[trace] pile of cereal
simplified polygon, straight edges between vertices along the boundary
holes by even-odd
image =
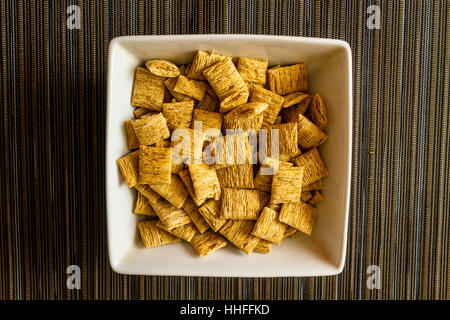
[[[305,63],[286,66],[279,65],[268,68],[268,59],[239,57],[235,65],[231,57],[208,51],[198,51],[190,64],[178,66],[166,60],[149,60],[136,69],[131,101],[136,119],[126,121],[125,125],[130,153],[116,161],[127,185],[138,190],[134,212],[146,218],[136,223],[146,248],[182,241],[189,242],[201,257],[226,246],[227,240],[247,254],[252,252],[269,253],[273,243],[280,244],[285,237],[294,238],[301,233],[311,235],[316,213],[315,205],[322,200],[322,179],[329,174],[316,148],[326,141],[327,112],[320,94],[307,92],[307,76]]]

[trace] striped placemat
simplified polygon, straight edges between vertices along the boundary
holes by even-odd
[[[450,1],[186,1],[167,0],[163,1],[6,1],[0,1],[0,97],[2,105],[0,119],[0,299],[368,299],[450,299],[450,239],[449,138]],[[122,34],[246,33],[335,38],[347,41],[352,48],[354,95],[353,168],[347,258],[343,272],[339,276],[316,278],[273,278],[265,279],[122,276],[111,271],[107,258],[105,196],[105,93],[108,44],[111,39]],[[68,290],[66,268],[77,264],[81,270],[81,290]],[[77,13],[80,8],[80,29],[67,28],[67,19]],[[369,276],[379,271],[379,289],[367,285]],[[377,30],[377,7],[381,24]],[[69,20],[71,27],[76,26],[76,21]]]

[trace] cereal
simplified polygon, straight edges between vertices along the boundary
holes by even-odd
[[[286,95],[298,91],[307,91],[307,76],[306,67],[304,63],[289,66],[276,68],[268,70],[268,74],[269,84],[270,90],[275,93],[281,95]]]
[[[177,208],[181,208],[188,197],[188,193],[183,183],[177,175],[173,174],[171,176],[170,183],[160,184],[149,184],[150,188],[152,189],[164,198],[170,203]]]
[[[304,115],[309,106],[312,100],[312,95],[308,94],[299,104],[289,107],[284,108],[281,112],[282,120],[284,122],[297,122],[299,117],[299,115]]]
[[[220,235],[221,234],[237,247],[239,248],[247,254],[250,254],[257,245],[259,243],[260,239],[252,235],[252,231],[254,227],[255,223],[254,221],[238,220],[228,220],[219,231]]]
[[[152,111],[149,109],[141,107],[134,109],[134,115],[136,119],[138,119],[142,117],[143,115],[150,114],[156,114],[157,112]]]
[[[177,208],[172,205],[167,201],[160,197],[155,203],[151,202],[152,206],[159,218],[167,229],[168,230],[191,223],[191,220],[187,214],[181,209]]]
[[[221,188],[241,188],[252,189],[254,188],[253,177],[253,164],[239,164],[237,165],[233,165],[216,170],[216,172]]]
[[[323,101],[320,95],[316,93],[313,97],[310,106],[310,111],[309,111],[311,119],[319,128],[323,130],[327,125],[328,121],[327,116],[327,112]]]
[[[195,226],[192,222],[178,227],[172,228],[169,229],[160,219],[157,224],[158,227],[172,234],[177,237],[182,239],[188,242],[191,241],[191,240],[198,231]]]
[[[135,151],[128,154],[116,160],[116,162],[120,170],[125,181],[130,188],[135,186],[138,182],[139,172],[139,151]]]
[[[178,79],[178,77],[174,77],[176,78],[169,78],[164,81],[164,84],[167,89],[177,102],[188,101],[195,101],[195,99],[191,97],[181,93],[179,93],[175,91],[175,87],[177,83]]]
[[[193,118],[194,121],[201,121],[202,123],[203,128],[215,128],[221,131],[223,119],[223,114],[217,112],[213,112],[196,108],[194,111]]]
[[[322,179],[321,179],[302,187],[303,192],[304,191],[321,190],[323,189],[323,186]]]
[[[192,79],[201,80],[205,79],[202,72],[207,68],[215,64],[220,61],[227,60],[231,60],[230,57],[225,56],[217,54],[212,51],[197,51],[197,52],[188,71],[186,73],[188,78]]]
[[[314,191],[313,195],[312,196],[308,202],[310,205],[314,205],[325,199],[322,194],[318,191]]]
[[[188,198],[185,202],[182,208],[185,212],[190,218],[196,227],[199,232],[202,233],[206,231],[209,227],[208,223],[206,221],[203,217],[199,212],[197,206],[191,198]]]
[[[203,155],[204,162],[211,165],[214,164],[214,169],[220,169],[231,165],[251,163],[252,155],[252,151],[248,135],[244,132],[237,132],[239,133],[230,134],[217,138],[205,148]]]
[[[218,99],[212,96],[208,93],[205,93],[205,94],[202,100],[197,103],[195,111],[196,110],[204,110],[214,112],[218,112],[220,108],[220,103]]]
[[[140,67],[136,67],[135,78],[133,86],[131,101],[131,105],[138,107],[142,107],[157,111],[161,111],[163,101],[164,97],[164,86],[163,79],[159,79],[154,77],[146,68]]]
[[[309,149],[313,147],[316,147],[322,144],[327,140],[328,136],[316,125],[303,115],[299,114],[298,116],[299,118],[297,123],[298,133],[298,141],[301,147],[305,149]]]
[[[172,159],[171,161],[172,150],[169,148],[163,148],[149,147],[142,145],[139,151],[139,184],[169,184],[171,181],[171,173]]]
[[[232,129],[236,130],[240,129],[244,131],[251,130],[259,131],[263,123],[264,111],[267,109],[268,105],[267,103],[259,102],[251,102],[239,106],[235,108],[224,116],[224,129]]]
[[[210,230],[203,233],[198,233],[192,238],[190,242],[193,247],[197,253],[201,256],[205,256],[218,250],[226,246],[227,244],[226,240],[219,234]]]
[[[254,187],[261,191],[267,192],[271,192],[272,186],[272,181],[273,175],[280,169],[284,169],[292,167],[293,165],[292,163],[278,160],[273,158],[268,157],[264,159],[254,179]]]
[[[127,120],[125,123],[126,132],[127,136],[128,148],[131,150],[139,148],[140,144],[139,145],[139,141],[135,133],[133,124],[133,120]]]
[[[242,78],[246,82],[261,84],[265,84],[266,80],[266,75],[268,64],[268,59],[252,58],[240,57],[238,60],[238,66],[237,68]]]
[[[252,95],[250,98],[250,102],[260,102],[269,104],[264,113],[263,124],[267,125],[274,124],[281,109],[284,99],[283,97],[264,88],[258,87],[254,87]]]
[[[253,248],[253,252],[262,253],[266,253],[264,254],[270,253],[272,248],[272,243],[269,241],[265,241],[267,240],[260,239],[258,243],[254,249]]]
[[[287,225],[283,223],[278,221],[279,213],[272,209],[265,207],[261,213],[253,229],[252,234],[257,237],[271,242],[276,244],[280,244],[286,231]]]
[[[312,198],[313,194],[309,191],[305,191],[302,189],[304,189],[302,186],[301,201],[306,203],[307,202]]]
[[[303,178],[303,174],[304,170],[303,167],[293,167],[291,168],[281,169],[273,175],[272,187],[271,202],[276,204],[279,203],[296,203],[300,201]]]
[[[150,145],[162,140],[166,139],[170,137],[170,133],[167,124],[166,120],[161,112],[157,114],[151,116],[135,120],[133,120],[133,124],[135,133],[138,140],[141,145]]]
[[[300,167],[304,167],[303,180],[303,185],[308,185],[328,175],[328,172],[318,152],[317,148],[313,148],[308,151],[293,159],[296,166]]]
[[[206,85],[205,83],[201,81],[188,79],[187,77],[180,75],[173,89],[174,92],[180,94],[193,98],[197,100],[202,100],[205,94],[206,90]]]
[[[178,174],[180,178],[184,184],[190,196],[194,202],[197,206],[201,206],[207,199],[208,198],[197,198],[191,178],[190,173],[188,169],[181,171]]]
[[[158,227],[157,226],[157,221],[153,220],[148,220],[146,221],[140,221],[137,225],[143,242],[145,247],[147,248],[178,242],[181,240],[179,238],[173,235]]]
[[[146,68],[153,74],[157,76],[164,77],[176,77],[180,75],[180,71],[178,67],[174,64],[168,61],[162,60],[147,60],[145,63]]]
[[[203,163],[198,164],[189,164],[188,166],[190,174],[195,192],[196,197],[199,199],[208,198],[212,198],[219,201],[221,191],[220,184],[215,169]]]
[[[224,225],[227,220],[224,218],[220,217],[220,201],[211,199],[207,201],[204,204],[198,208],[199,213],[200,213],[211,228],[214,232],[216,232]]]
[[[221,208],[220,217],[227,219],[257,220],[259,213],[259,190],[247,189],[225,188],[222,191]]]
[[[146,198],[142,193],[138,192],[137,193],[137,197],[135,206],[134,213],[139,214],[140,214],[152,217],[157,217],[157,215],[150,203],[149,199]]]
[[[194,101],[181,101],[183,102],[167,103],[163,103],[163,115],[167,121],[167,125],[170,130],[174,130],[176,128],[190,128],[192,124],[194,108]]]
[[[279,221],[284,223],[297,229],[307,234],[307,235],[311,235],[312,230],[317,209],[312,206],[308,204],[301,202],[296,203],[289,203],[283,204],[279,216]]]
[[[288,161],[292,158],[302,154],[298,147],[298,138],[297,123],[286,123],[285,124],[267,125],[262,128],[267,130],[267,152],[268,156],[272,156],[271,152],[272,148],[272,133],[274,129],[278,131],[278,151],[280,160],[284,161]]]

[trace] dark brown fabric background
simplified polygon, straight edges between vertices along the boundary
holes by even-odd
[[[444,1],[213,1],[0,1],[0,90],[1,108],[0,123],[0,192],[1,196],[0,229],[0,299],[369,299],[450,299],[450,243],[449,138],[450,1]],[[115,36],[142,34],[183,34],[188,33],[250,33],[337,38],[347,40],[353,50],[353,164],[347,257],[344,271],[339,276],[316,278],[277,278],[267,279],[122,276],[112,272],[108,263],[105,221],[105,91],[108,43]],[[82,272],[82,290],[68,290],[66,286],[66,267],[73,264],[80,265]],[[66,28],[67,8],[72,3],[81,7],[82,25],[80,31]],[[372,4],[381,6],[381,30],[370,30],[366,27],[367,7]],[[381,290],[369,290],[366,285],[368,265],[378,265],[381,269]]]

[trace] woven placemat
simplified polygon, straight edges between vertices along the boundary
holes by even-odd
[[[110,1],[2,1],[0,5],[1,80],[0,171],[0,299],[279,299],[450,298],[450,239],[449,138],[450,1],[313,1]],[[108,264],[105,220],[105,96],[108,44],[110,39],[124,34],[247,33],[321,37],[343,39],[351,45],[353,58],[353,167],[346,267],[339,276],[316,278],[280,278],[264,279],[124,276],[113,272]],[[69,290],[66,285],[68,265],[79,265],[82,275],[81,290]],[[67,20],[75,11],[67,9],[72,4],[80,7],[81,29],[67,29]],[[367,287],[368,269],[372,264],[380,276],[379,289]],[[380,7],[380,29],[369,29],[376,24],[376,10],[371,5]]]

